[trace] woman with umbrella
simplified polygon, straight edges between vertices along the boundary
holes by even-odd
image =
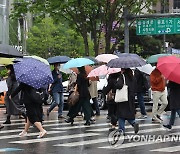
[[[135,135],[139,130],[139,126],[137,122],[136,124],[135,117],[135,88],[136,82],[131,69],[129,68],[122,69],[122,73],[119,77],[116,84],[116,89],[122,89],[122,88],[125,83],[128,87],[128,101],[117,103],[117,115],[119,126],[119,130],[124,133],[125,131],[125,120],[127,120],[134,128]]]
[[[11,124],[11,123],[10,119],[11,115],[18,115],[22,114],[23,109],[23,107],[21,112],[20,105],[20,100],[18,95],[11,99],[9,99],[9,97],[14,91],[18,86],[18,82],[16,80],[15,74],[14,72],[13,65],[10,65],[6,66],[6,67],[8,71],[8,76],[7,81],[8,91],[6,93],[5,97],[5,101],[7,113],[7,118],[5,122],[2,124]],[[23,115],[25,115],[24,112]]]
[[[65,122],[73,124],[74,120],[74,119],[80,110],[81,106],[82,107],[85,117],[86,123],[83,125],[90,125],[91,109],[92,111],[90,103],[90,94],[88,89],[89,83],[85,69],[85,68],[83,65],[82,67],[78,67],[79,74],[78,72],[77,77],[76,83],[77,85],[77,90],[79,93],[79,100],[75,105],[71,107],[71,109],[68,114],[69,116],[69,118],[65,120]]]
[[[17,88],[10,96],[10,98],[14,98],[21,90],[23,93],[23,98],[22,98],[25,105],[27,118],[24,130],[18,135],[22,137],[27,135],[28,130],[31,124],[33,124],[38,128],[40,132],[38,138],[42,138],[47,133],[45,129],[42,126],[42,104],[38,102],[36,102],[31,98],[34,97],[30,95],[30,93],[33,89],[34,88],[24,83],[20,83],[20,84]]]

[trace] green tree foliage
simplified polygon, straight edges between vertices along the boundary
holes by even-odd
[[[98,52],[100,38],[102,30],[102,26],[106,27],[105,28],[106,53],[110,52],[110,42],[113,31],[122,29],[123,23],[123,10],[126,6],[131,14],[136,14],[141,13],[144,8],[150,11],[150,7],[158,0],[145,0],[147,1],[141,0],[44,0],[34,0],[26,2],[21,0],[17,3],[15,3],[15,10],[13,13],[16,17],[21,15],[21,13],[25,13],[27,10],[39,16],[43,16],[44,17],[46,13],[51,16],[55,21],[61,21],[63,18],[67,20],[69,25],[74,28],[75,28],[78,33],[80,33],[83,39],[85,50],[85,55],[89,55],[89,50],[88,33],[90,33],[93,41],[93,48],[96,56]],[[120,40],[117,36],[117,40],[116,44],[120,42]],[[114,26],[112,26],[114,21],[118,23]]]
[[[82,56],[84,52],[83,40],[82,37],[77,34],[74,30],[70,28],[64,23],[55,24],[51,18],[44,18],[41,22],[32,27],[30,33],[28,34],[27,45],[27,51],[31,54],[35,54],[45,58],[47,58],[51,56],[60,55],[66,55],[71,57],[75,57]]]

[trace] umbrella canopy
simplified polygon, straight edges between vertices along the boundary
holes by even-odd
[[[96,64],[98,64],[100,62],[94,58],[96,57],[87,56],[85,57],[83,57],[91,60]]]
[[[16,57],[23,57],[23,55],[16,49],[9,45],[1,44],[0,45],[0,57],[5,57],[9,58]]]
[[[121,54],[121,56],[119,58],[113,59],[112,60],[108,62],[107,66],[113,68],[126,68],[137,67],[145,65],[146,63],[143,59],[136,54],[129,54],[125,53],[127,54]]]
[[[93,69],[93,67],[88,65],[87,66],[86,64],[85,69],[87,76]],[[94,81],[99,81],[99,77],[91,76],[93,77],[89,77],[88,76],[89,80]],[[72,70],[77,74],[78,73],[78,69],[76,68],[71,68],[71,70]]]
[[[86,58],[74,58],[76,59],[72,59],[68,61],[68,62],[64,64],[63,68],[66,69],[71,68],[80,67],[93,64],[95,63],[91,60]]]
[[[155,68],[156,67],[151,65],[151,64],[147,64],[140,67],[138,67],[136,68],[142,72],[146,73],[146,74],[150,75],[151,73]]]
[[[121,71],[121,68],[109,68],[105,65],[101,65],[103,66],[100,66],[92,70],[88,75],[88,77],[92,77],[101,76],[105,75],[110,74],[116,73]]]
[[[180,84],[180,58],[178,58],[174,56],[165,56],[167,57],[162,57],[158,59],[157,68],[165,77],[166,78],[171,81],[173,81]]]
[[[13,64],[13,60],[14,62],[15,58],[0,58],[0,64],[3,65],[8,65]]]
[[[33,58],[26,58],[21,61],[13,65],[17,81],[24,83],[33,87],[37,89],[38,89],[45,86],[43,85],[45,85],[49,84],[53,82],[53,79],[49,65],[47,65],[40,61]]]
[[[102,54],[97,56],[94,58],[100,62],[108,63],[110,60],[118,58],[118,56],[117,55],[109,54]]]
[[[70,58],[67,56],[54,56],[56,57],[51,57],[47,59],[50,65],[51,64],[60,63],[60,64],[68,62],[71,58]]]
[[[172,54],[156,54],[151,56],[147,59],[147,63],[152,63],[150,64],[154,63],[157,63],[158,59],[158,58],[166,56],[170,56]]]
[[[49,65],[49,62],[45,59],[35,55],[31,56],[24,56],[24,58],[33,58],[42,62],[46,64],[47,65]]]

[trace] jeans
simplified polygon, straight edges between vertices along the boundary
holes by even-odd
[[[169,124],[170,125],[172,125],[170,126],[174,125],[175,120],[176,116],[176,112],[177,112],[179,116],[180,110],[178,109],[179,110],[173,109],[172,108],[171,113]]]
[[[108,104],[108,114],[111,118],[111,124],[115,126],[117,123],[117,118],[116,114],[117,108],[117,104],[115,103],[111,103],[113,104]]]
[[[63,93],[60,93],[56,92],[54,93],[53,94],[53,101],[49,109],[49,113],[50,112],[58,105],[58,116],[62,115],[64,104],[64,100]]]
[[[93,102],[94,105],[96,110],[96,114],[100,114],[100,111],[97,99],[97,97],[93,97],[95,98],[92,98]]]
[[[137,95],[137,101],[138,101],[141,112],[142,115],[148,115],[146,113],[144,101],[144,93],[142,92],[138,92]]]
[[[119,126],[119,130],[123,130],[121,131],[125,132],[125,121],[126,119],[124,118],[119,118],[118,121]],[[133,126],[135,123],[135,119],[128,119],[126,120]]]

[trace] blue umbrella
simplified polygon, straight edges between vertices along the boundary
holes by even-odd
[[[67,56],[54,56],[56,57],[51,57],[47,59],[50,64],[60,63],[64,63],[68,62],[71,58],[70,58]]]
[[[120,57],[115,59],[110,60],[107,64],[108,67],[117,68],[124,68],[137,67],[145,65],[146,63],[143,59],[136,54],[132,54],[124,53],[125,54],[121,54],[117,55]]]
[[[86,58],[74,58],[76,59],[71,59],[71,60],[64,64],[63,68],[65,69],[77,67],[81,67],[87,65],[93,64],[95,63],[91,60]]]
[[[33,58],[26,58],[21,61],[14,64],[14,69],[17,81],[24,83],[33,87],[37,89],[38,89],[45,86],[45,85],[49,84],[53,82],[53,79],[51,71],[49,66],[42,62]]]

